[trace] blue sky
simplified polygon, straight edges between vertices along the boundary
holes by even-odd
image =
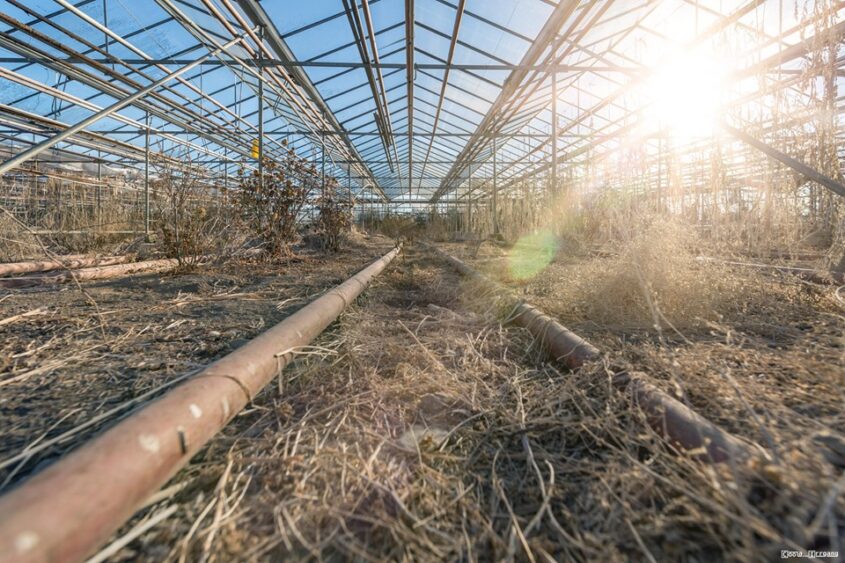
[[[567,22],[577,21],[583,11],[592,27],[568,56],[567,62],[648,68],[657,64],[718,18],[717,11],[729,12],[741,3],[724,0],[700,0],[697,8],[689,3],[625,0],[600,13],[593,3],[582,2]],[[391,172],[371,114],[376,110],[364,69],[310,67],[304,70],[382,186],[395,195],[407,185],[408,125],[406,74],[403,68],[382,70],[400,166]],[[204,66],[185,74],[186,85],[171,81],[164,95],[197,114],[215,114],[210,122],[183,117],[172,123],[154,114],[151,125],[156,132],[228,122],[229,141],[222,144],[212,135],[178,135],[202,159],[248,150],[257,128],[256,79],[221,66]],[[497,98],[510,71],[490,69],[464,71],[455,69],[450,73],[436,132],[452,135],[436,139],[427,166],[419,162],[429,151],[428,137],[414,137],[414,176],[427,175],[412,182],[428,193],[435,189]],[[467,0],[453,63],[458,64],[519,63],[555,7],[544,0]],[[109,51],[119,58],[170,57],[191,60],[208,53],[196,37],[167,13],[165,0],[75,0],[80,11],[97,22],[105,22],[104,1],[108,11],[108,27],[136,50],[110,39]],[[297,59],[301,61],[361,62],[341,0],[263,0],[262,5]],[[639,102],[637,90],[581,121],[579,108],[596,104],[631,78],[615,72],[573,73],[560,75],[560,119],[573,122],[571,133],[577,136],[611,124]],[[16,74],[18,82],[30,79],[72,99],[101,108],[177,67],[146,66],[142,76],[118,65],[118,72],[134,82],[128,84],[89,66],[91,76],[119,89],[110,95],[41,64],[2,63],[3,68]],[[740,20],[743,29],[715,39],[740,67],[776,52],[775,43],[755,52],[755,33],[773,35],[796,24],[792,9],[780,14],[777,0],[769,0]],[[447,57],[458,0],[415,0],[415,63],[442,63]],[[7,79],[0,79],[0,103],[64,124],[74,124],[95,111]],[[51,23],[81,37],[81,42],[41,21],[33,29],[77,52],[91,51],[86,42],[102,45],[104,33],[75,14],[62,11],[57,0],[26,0],[25,4],[38,14],[52,14]],[[405,0],[369,0],[382,63],[405,63]],[[414,78],[414,133],[431,133],[445,70],[417,68]],[[506,131],[546,132],[550,129],[549,84],[545,79],[525,102],[525,110],[512,116]],[[268,152],[278,148],[282,133],[307,127],[271,89],[267,94]],[[175,0],[172,5],[208,32],[228,38],[225,28],[209,15],[201,0]],[[105,118],[90,129],[99,130],[135,129],[146,118],[143,109],[132,106],[119,112],[123,119]],[[502,148],[505,159],[528,153],[523,159],[529,164],[548,158],[547,151],[531,152],[537,144],[513,139]],[[8,35],[52,57],[63,58],[62,50],[16,31]],[[294,135],[288,137],[302,155],[319,156],[319,138]],[[22,22],[34,20],[8,0],[0,0],[0,11]],[[174,150],[176,137],[155,133],[155,149]],[[115,138],[140,147],[143,135],[114,133]],[[618,45],[615,37],[645,16],[645,20]],[[213,95],[214,101],[197,102],[196,88]],[[343,178],[347,167],[330,165],[330,172]],[[328,149],[330,160],[343,158],[335,148]],[[214,5],[226,14],[223,0],[213,0]],[[0,57],[18,56],[0,47]],[[241,47],[230,50],[232,55],[245,55]],[[517,177],[520,166],[505,171]],[[794,43],[801,38],[795,33],[786,39]],[[750,80],[743,87],[754,88]]]

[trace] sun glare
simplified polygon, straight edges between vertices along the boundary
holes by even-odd
[[[508,254],[507,260],[510,274],[515,280],[529,280],[541,272],[551,263],[558,251],[558,240],[551,231],[545,229],[538,232],[524,236],[517,241]]]
[[[708,136],[712,134],[722,108],[721,102],[725,67],[713,58],[701,55],[688,55],[677,58],[658,68],[645,85],[645,93],[650,102],[645,112],[645,118],[651,126],[667,130],[672,135],[683,138],[690,138]]]

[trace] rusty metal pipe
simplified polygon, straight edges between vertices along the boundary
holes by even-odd
[[[94,257],[83,255],[66,255],[53,259],[6,263],[0,264],[0,277],[30,273],[51,271],[61,269],[77,269],[86,267],[116,265],[128,262],[134,259],[132,256],[112,256]]]
[[[523,327],[536,336],[552,359],[565,365],[571,369],[576,369],[588,362],[600,357],[599,350],[583,339],[540,310],[524,302],[520,302],[511,317],[511,322]]]
[[[675,448],[695,452],[695,458],[714,463],[745,459],[752,455],[754,446],[726,432],[682,403],[644,380],[641,374],[622,371],[614,376],[613,383],[620,391],[630,394],[632,402],[643,411],[650,426]],[[553,359],[562,363],[571,369],[576,369],[588,362],[599,359],[601,355],[599,350],[538,309],[520,301],[511,317],[512,321],[530,331],[540,342]],[[432,246],[421,243],[459,271],[485,284],[498,293],[510,290],[459,260]]]
[[[164,272],[172,270],[179,266],[179,259],[158,259],[117,265],[86,268],[54,274],[37,274],[15,278],[0,279],[0,288],[21,288],[50,285],[70,282],[74,277],[80,281],[88,281],[121,277],[138,273],[147,273]],[[202,264],[220,258],[220,255],[202,255],[185,258],[196,264]],[[260,247],[237,252],[233,255],[245,257],[256,256],[264,252]]]
[[[85,281],[114,278],[139,273],[163,272],[175,269],[179,265],[179,261],[175,259],[160,259],[147,261],[79,269],[72,272],[67,271],[55,274],[47,274],[26,276],[15,278],[0,279],[0,288],[23,288],[50,285],[70,282],[75,278],[80,281]]]
[[[577,369],[587,362],[598,358],[600,354],[598,349],[535,307],[520,300],[516,302],[508,321],[525,328],[537,337],[539,343],[553,358],[571,369]],[[419,243],[435,253],[462,274],[472,278],[487,286],[498,295],[513,298],[508,288],[477,271],[460,260],[455,258],[433,246]]]
[[[143,502],[181,468],[291,361],[297,348],[307,345],[335,319],[400,252],[399,246],[346,281],[240,348],[212,364],[198,374],[29,480],[0,499],[0,563],[56,561],[78,561],[93,551],[127,520]]]
[[[622,372],[614,376],[613,383],[621,391],[630,395],[631,401],[645,413],[649,425],[675,448],[686,451],[696,451],[694,458],[715,463],[746,459],[752,456],[754,446],[726,432],[676,399],[644,380],[644,374]]]

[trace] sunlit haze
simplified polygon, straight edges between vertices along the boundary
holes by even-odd
[[[643,92],[648,99],[648,105],[644,111],[644,118],[647,127],[664,129],[671,135],[685,139],[711,135],[722,110],[722,98],[724,85],[725,69],[715,58],[699,54],[679,56],[657,68],[644,85]]]

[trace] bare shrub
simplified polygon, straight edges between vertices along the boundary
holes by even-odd
[[[648,224],[645,218],[640,218],[632,224],[626,238],[611,245],[609,255],[590,261],[573,270],[553,266],[541,272],[531,285],[546,288],[543,292],[553,297],[546,306],[567,323],[592,322],[608,328],[643,329],[663,329],[688,327],[714,320],[743,306],[753,295],[753,290],[724,265],[699,260],[696,251],[700,244],[697,233],[676,221],[657,219]],[[518,245],[511,252],[520,252]],[[515,261],[512,255],[508,263]]]
[[[339,251],[344,237],[349,232],[351,225],[351,212],[352,204],[347,200],[343,200],[337,193],[337,184],[335,178],[327,179],[326,186],[317,201],[317,208],[319,212],[316,224],[320,237],[321,245],[324,250],[335,252]]]
[[[290,245],[297,239],[297,226],[301,210],[308,200],[309,196],[320,184],[316,168],[289,149],[281,163],[265,158],[263,183],[257,171],[250,174],[241,174],[237,203],[247,228],[262,241],[270,258],[281,258],[291,255]]]
[[[225,254],[234,241],[236,229],[231,228],[235,218],[233,210],[216,188],[207,184],[192,165],[188,163],[181,167],[166,166],[159,169],[158,179],[153,182],[151,204],[157,207],[155,226],[158,236],[158,244],[165,255],[178,259],[181,265],[193,266],[208,254]]]
[[[607,271],[593,279],[585,278],[586,283],[581,289],[585,297],[584,302],[591,316],[622,324],[627,323],[644,326],[666,326],[667,322],[675,325],[686,324],[701,318],[712,318],[724,292],[736,289],[725,287],[730,279],[714,264],[705,265],[697,261],[693,250],[697,242],[695,233],[675,222],[660,220],[620,245],[619,254],[604,265]]]

